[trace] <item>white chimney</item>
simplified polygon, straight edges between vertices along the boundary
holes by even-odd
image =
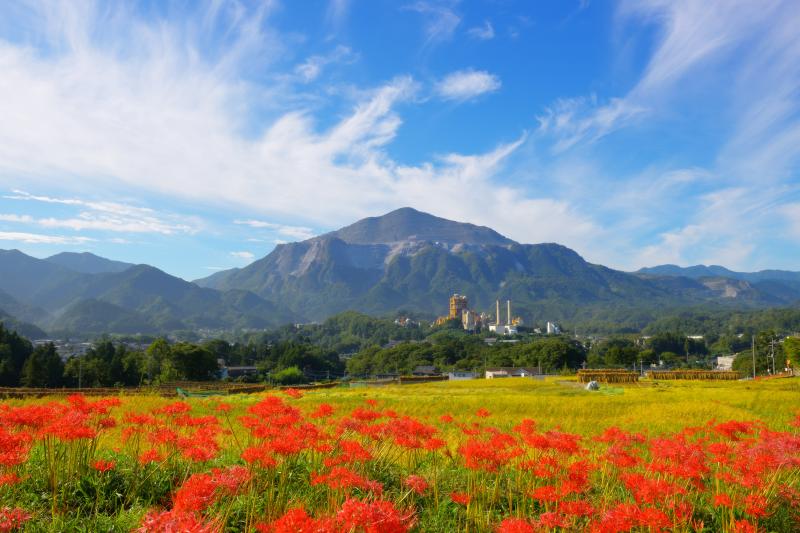
[[[511,325],[512,324],[511,311],[511,301],[507,299],[507,325]]]

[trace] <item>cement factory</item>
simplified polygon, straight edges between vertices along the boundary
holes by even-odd
[[[460,320],[463,327],[466,331],[477,331],[486,326],[489,331],[501,335],[515,335],[518,331],[518,327],[524,323],[520,317],[512,317],[511,300],[506,300],[506,322],[501,321],[500,308],[500,300],[496,300],[496,311],[493,321],[490,315],[483,313],[479,313],[469,308],[468,297],[458,294],[453,294],[449,301],[449,314],[438,318],[434,325],[441,325],[450,320]]]

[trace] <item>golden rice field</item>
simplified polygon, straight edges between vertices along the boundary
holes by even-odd
[[[102,399],[76,397],[0,401],[0,531],[327,532],[483,531],[518,532],[551,531],[800,531],[800,378],[747,382],[653,381],[605,386],[596,392],[585,391],[575,380],[521,378],[430,383],[398,386],[290,391],[179,400],[144,395]]]

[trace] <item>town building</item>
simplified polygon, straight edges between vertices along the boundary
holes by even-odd
[[[432,365],[419,365],[414,368],[412,372],[412,376],[422,376],[426,377],[439,376],[441,375],[441,371],[436,367]]]
[[[717,356],[716,361],[715,369],[722,371],[728,371],[732,370],[732,366],[736,356],[734,354],[729,356]]]
[[[463,371],[454,371],[448,373],[448,380],[468,380],[477,379],[479,376],[479,374],[475,372]]]
[[[485,371],[485,378],[487,379],[513,377],[532,377],[539,374],[538,370],[534,368],[520,367],[499,367],[497,368],[487,368]]]

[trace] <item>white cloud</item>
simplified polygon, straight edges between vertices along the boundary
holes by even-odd
[[[561,152],[568,149],[582,141],[594,141],[624,126],[646,112],[646,109],[621,98],[615,98],[605,104],[599,104],[596,95],[586,98],[582,97],[557,100],[554,105],[545,109],[544,114],[537,117],[540,132],[552,136],[556,139],[552,149],[556,152]]]
[[[65,236],[38,234],[23,232],[0,232],[0,240],[5,241],[15,241],[30,244],[47,244],[70,245],[84,244],[96,240],[91,238],[83,237]]]
[[[0,117],[0,185],[17,186],[21,175],[28,190],[43,190],[58,184],[60,190],[134,191],[132,195],[153,194],[190,203],[302,221],[303,225],[282,227],[281,240],[304,239],[314,234],[310,227],[331,228],[409,204],[444,216],[487,224],[519,240],[555,240],[553,235],[563,234],[562,242],[575,246],[590,240],[597,227],[565,201],[533,197],[523,189],[496,183],[496,176],[521,144],[513,141],[481,155],[445,154],[409,167],[391,158],[387,148],[399,133],[402,122],[398,109],[412,102],[420,87],[410,76],[398,76],[375,88],[359,92],[356,104],[335,123],[319,127],[309,109],[282,110],[254,125],[252,109],[266,101],[286,102],[287,96],[250,85],[244,76],[263,66],[272,49],[253,52],[268,31],[239,19],[231,28],[235,49],[218,57],[198,57],[189,52],[197,46],[194,33],[177,22],[163,21],[157,31],[131,15],[103,19],[103,25],[91,24],[93,17],[78,14],[50,18],[45,26],[36,16],[19,22],[73,44],[42,55],[35,48],[0,41]],[[49,222],[54,228],[128,227],[136,221],[163,234],[197,231],[202,224],[120,204],[19,194],[17,199],[72,205],[90,215]],[[441,87],[448,98],[465,99],[500,88],[500,79],[483,71],[465,71],[450,78]],[[107,37],[98,43],[96,27]],[[69,2],[62,7],[71,13],[76,7]],[[128,40],[142,45],[126,48]]]
[[[467,30],[468,35],[473,38],[481,40],[490,40],[494,38],[495,32],[491,22],[487,20],[485,21],[483,26],[473,27]]]
[[[437,83],[435,89],[439,96],[445,100],[464,101],[472,99],[484,94],[494,92],[500,89],[501,85],[500,79],[496,76],[485,71],[478,71],[469,69],[453,72]]]
[[[246,251],[239,251],[235,252],[230,252],[230,255],[239,259],[241,259],[249,262],[253,260],[255,256],[252,252]]]
[[[76,231],[90,230],[135,233],[153,233],[167,235],[182,233],[193,233],[197,231],[197,221],[187,222],[184,217],[161,214],[152,209],[105,201],[90,201],[74,198],[60,198],[34,195],[20,190],[14,190],[12,195],[3,195],[5,199],[67,205],[83,209],[76,218],[36,218],[26,215],[0,215],[0,220],[37,225],[48,228],[70,229]]]
[[[453,6],[455,2],[444,0],[436,1],[418,1],[407,6],[406,8],[424,15],[425,21],[426,46],[451,39],[462,18],[454,11]]]
[[[295,67],[295,73],[302,82],[307,83],[315,80],[319,77],[326,66],[336,63],[349,63],[355,60],[355,55],[349,47],[339,45],[330,53],[326,55],[315,55],[310,57],[304,62]]]
[[[245,225],[253,228],[262,229],[267,229],[272,230],[281,235],[288,237],[292,237],[298,240],[306,240],[316,235],[313,229],[301,226],[294,226],[269,222],[260,220],[250,219],[244,220],[238,219],[233,222],[239,225]]]

